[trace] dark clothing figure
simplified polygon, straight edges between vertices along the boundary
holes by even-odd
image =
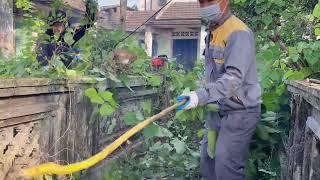
[[[52,43],[50,42],[44,43],[40,43],[38,46],[38,52],[37,59],[43,66],[47,66],[54,54],[56,55],[60,55],[62,61],[67,68],[73,60],[73,57],[68,53],[72,52],[74,45],[85,35],[86,31],[86,29],[92,27],[92,25],[87,25],[82,27],[76,31],[73,37],[74,42],[70,45],[65,42],[64,37],[64,33],[62,33],[57,41]],[[48,29],[46,33],[46,34],[50,36],[50,41],[54,41],[54,34],[52,29]]]
[[[68,44],[64,39],[66,31],[69,27],[69,22],[65,12],[61,10],[56,10],[49,13],[48,20],[48,24],[50,27],[46,32],[50,39],[45,42],[40,42],[37,47],[38,50],[37,55],[37,59],[42,66],[47,66],[54,55],[60,56],[61,60],[67,68],[69,67],[74,57],[71,53],[79,53],[79,50],[73,50],[74,46],[85,34],[87,29],[92,27],[95,21],[95,17],[97,9],[97,3],[92,0],[86,0],[86,16],[90,19],[89,23],[80,27],[74,32],[73,39],[74,40],[72,44]],[[55,34],[59,34],[59,37],[56,41],[54,38]]]

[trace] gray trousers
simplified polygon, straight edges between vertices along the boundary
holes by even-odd
[[[215,129],[219,132],[216,144],[216,152],[214,160],[210,158],[207,153],[207,145],[208,141],[206,135],[203,139],[201,149],[201,160],[200,165],[202,177],[206,180],[245,180],[245,175],[244,171],[245,163],[248,157],[249,147],[252,136],[254,134],[257,124],[260,119],[260,110],[253,112],[242,111],[236,112],[228,113],[222,116],[217,113],[212,113],[214,112],[208,114],[207,125]]]

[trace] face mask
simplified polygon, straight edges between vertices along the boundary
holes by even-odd
[[[201,8],[200,11],[201,16],[204,22],[209,24],[210,22],[214,23],[218,22],[223,14],[223,10],[220,9],[220,4],[221,0],[219,3],[215,4],[205,7]]]

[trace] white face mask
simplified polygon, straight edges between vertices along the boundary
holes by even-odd
[[[223,14],[223,10],[220,9],[220,5],[221,1],[220,2],[206,7],[201,8],[200,11],[201,16],[208,24],[209,22],[214,23],[218,22]]]

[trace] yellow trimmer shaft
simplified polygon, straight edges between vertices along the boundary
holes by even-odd
[[[32,167],[22,170],[24,175],[28,177],[39,177],[46,174],[54,174],[58,175],[71,174],[82,170],[87,169],[93,166],[104,159],[130,138],[131,137],[153,122],[165,116],[169,113],[185,103],[185,101],[183,101],[165,109],[158,114],[151,117],[136,125],[105,148],[105,149],[91,157],[83,161],[72,164],[66,165],[61,165],[53,163],[47,163]]]

